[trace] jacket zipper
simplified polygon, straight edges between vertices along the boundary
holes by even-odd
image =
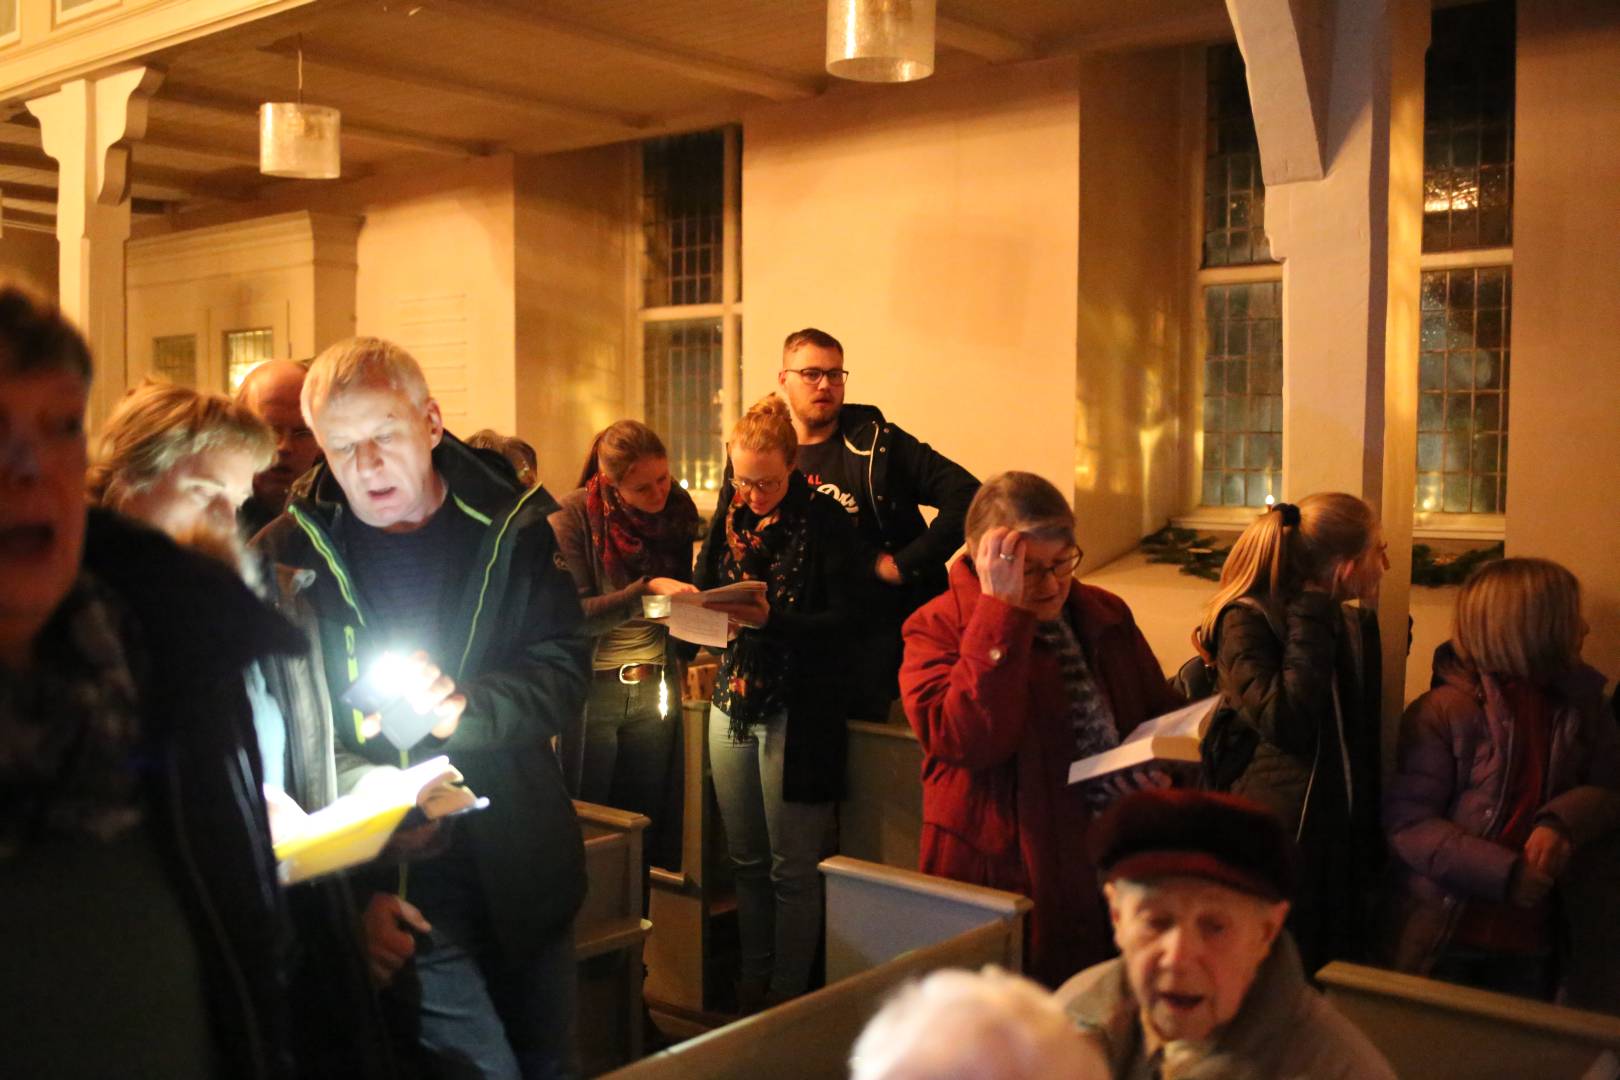
[[[173,816],[178,850],[210,928],[216,938],[242,1014],[255,1076],[265,1077],[264,1046],[245,976],[238,963],[227,934],[198,867],[185,831],[177,748],[168,749],[167,762],[170,781],[170,808]],[[231,772],[233,795],[238,801],[238,810],[247,809],[240,805],[240,774],[233,768]],[[256,856],[259,850],[256,836],[254,842]]]

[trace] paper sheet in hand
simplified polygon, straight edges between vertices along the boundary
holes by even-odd
[[[729,618],[724,612],[712,610],[703,606],[706,601],[722,600],[745,601],[755,596],[763,596],[766,590],[765,582],[749,580],[695,593],[683,593],[671,597],[671,608],[667,624],[672,636],[692,643],[724,649],[730,641]]]
[[[1216,695],[1143,722],[1116,748],[1071,763],[1068,780],[1070,784],[1081,783],[1158,760],[1176,762],[1199,762],[1201,740],[1221,698]]]
[[[372,861],[382,852],[423,791],[445,782],[456,782],[462,778],[445,756],[439,756],[399,772],[370,779],[364,788],[297,822],[290,834],[273,837],[279,877],[285,886]],[[466,787],[437,793],[428,810],[430,817],[444,816],[478,800]]]

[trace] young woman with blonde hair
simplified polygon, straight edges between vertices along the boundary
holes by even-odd
[[[1603,676],[1580,659],[1587,627],[1582,617],[1579,584],[1567,569],[1549,560],[1511,557],[1477,569],[1458,593],[1453,635],[1435,652],[1434,687],[1411,705],[1402,720],[1397,765],[1383,814],[1399,876],[1387,945],[1389,962],[1402,969],[1521,995],[1549,997],[1560,969],[1556,946],[1577,944],[1584,927],[1570,923],[1578,914],[1566,891],[1583,855],[1607,839],[1611,860],[1620,816],[1620,734],[1602,707]],[[1563,974],[1577,974],[1583,962],[1613,968],[1613,950],[1568,949]],[[1589,913],[1612,926],[1613,891]],[[1614,1008],[1614,1002],[1582,1002],[1582,1006]],[[1554,888],[1566,893],[1561,904],[1551,902]]]
[[[731,470],[697,566],[697,584],[703,589],[747,580],[766,583],[763,600],[722,606],[739,628],[721,657],[709,723],[709,744],[714,782],[736,884],[741,958],[738,998],[743,1012],[806,992],[822,923],[819,861],[836,802],[844,795],[845,731],[851,692],[849,672],[862,576],[854,527],[838,501],[812,489],[795,465],[797,438],[785,403],[772,395],[753,405],[734,427],[728,443]]]
[[[1367,903],[1383,857],[1378,820],[1381,675],[1379,638],[1373,612],[1348,602],[1372,603],[1387,564],[1376,514],[1366,502],[1345,493],[1317,493],[1295,504],[1279,503],[1248,526],[1228,555],[1217,591],[1206,604],[1194,641],[1204,658],[1215,666],[1223,702],[1205,742],[1205,767],[1213,787],[1247,797],[1271,809],[1297,838],[1301,851],[1303,876],[1289,923],[1309,974],[1331,959],[1362,959],[1367,947]]]

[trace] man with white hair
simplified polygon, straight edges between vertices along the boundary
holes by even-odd
[[[371,965],[382,982],[413,958],[421,986],[420,1043],[463,1075],[510,1079],[577,1076],[572,1036],[575,988],[572,921],[584,894],[583,844],[550,739],[584,703],[589,649],[576,592],[546,518],[557,507],[543,487],[525,489],[447,432],[417,362],[398,346],[372,337],[335,344],[315,360],[302,387],[302,412],[326,456],[307,488],[258,539],[284,571],[303,571],[318,630],[319,665],[341,756],[366,766],[405,765],[444,753],[490,806],[454,825],[445,854],[386,872],[388,901],[369,910]],[[392,689],[409,693],[422,719],[402,725],[343,703],[343,696],[386,652],[405,659]],[[339,762],[340,792],[350,775]]]
[[[850,1055],[851,1080],[1040,1080],[1054,1076],[1067,1080],[1108,1080],[1107,1065],[1098,1050],[1079,1033],[1050,993],[1037,983],[989,965],[978,973],[959,970],[940,970],[899,990],[867,1025]]]
[[[1101,873],[1120,957],[1087,969],[1059,988],[1057,998],[1106,1053],[1112,1076],[1121,1080],[1220,1078],[1310,1077],[1314,1080],[1394,1080],[1395,1073],[1371,1043],[1306,982],[1298,953],[1284,928],[1295,875],[1293,846],[1276,819],[1262,807],[1232,796],[1183,789],[1134,793],[1117,803],[1091,833],[1094,862]]]

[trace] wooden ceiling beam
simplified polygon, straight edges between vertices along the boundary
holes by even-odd
[[[1229,14],[1223,9],[1198,15],[1139,22],[1103,30],[1082,32],[1059,37],[1043,44],[1042,54],[1051,56],[1223,42],[1233,40],[1233,29]]]
[[[225,121],[257,128],[259,103],[242,99],[233,99],[165,86],[152,99],[151,106],[161,114],[192,117],[212,122]],[[483,156],[491,150],[483,145],[352,123],[346,117],[341,124],[341,139],[359,141],[403,151],[459,159]]]
[[[468,3],[463,0],[440,0],[426,9],[453,18],[459,23],[474,23],[509,32],[536,32],[586,43],[609,51],[645,69],[659,70],[695,81],[778,101],[790,101],[813,97],[822,92],[818,82],[766,72],[723,57],[690,52],[659,43],[625,36],[616,32],[588,26],[500,3]]]
[[[191,171],[147,165],[136,162],[131,170],[132,185],[154,187],[193,196],[230,200],[244,198],[245,194],[240,188],[211,181]],[[15,144],[0,144],[0,166],[38,171],[54,179],[57,164],[42,151]]]
[[[524,114],[535,120],[548,123],[561,123],[627,137],[637,134],[649,124],[646,118],[606,112],[434,75],[356,55],[347,55],[327,48],[313,47],[306,43],[302,49],[304,65],[375,80],[383,80],[438,94],[445,94]],[[261,51],[280,56],[296,56],[297,47],[288,43],[264,47]]]
[[[39,185],[0,180],[0,197],[15,198],[55,204],[57,200],[57,189],[53,186]],[[165,213],[172,200],[153,199],[141,197],[131,199],[132,212],[138,214],[152,214]]]
[[[165,136],[145,136],[131,145],[138,159],[143,148],[179,152],[226,162],[235,165],[258,167],[259,159],[257,152]],[[37,122],[27,123],[19,117],[7,122],[0,122],[0,142],[16,145],[24,145],[36,148],[40,147],[40,134]]]
[[[979,57],[992,63],[1006,63],[1031,59],[1039,55],[1033,42],[1006,31],[968,22],[942,14],[936,14],[936,40],[938,44]]]
[[[0,233],[14,229],[20,231],[43,233],[54,236],[56,232],[54,215],[47,215],[24,210],[16,210],[6,209],[0,216]]]

